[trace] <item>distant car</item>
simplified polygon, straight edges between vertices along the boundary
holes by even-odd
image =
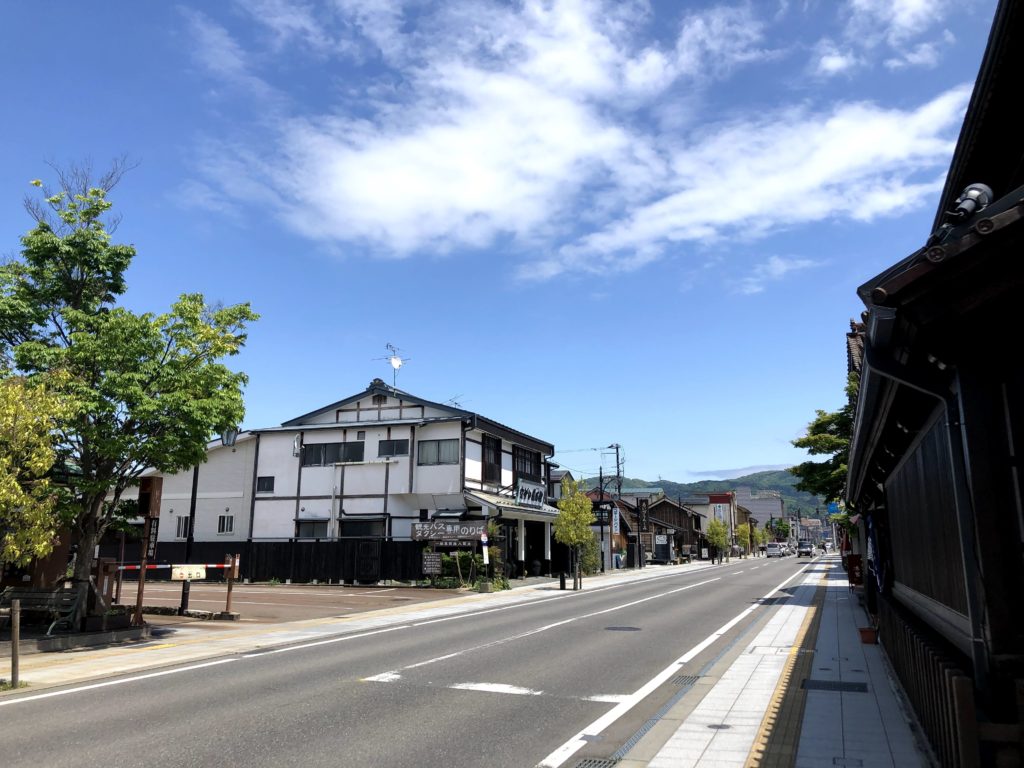
[[[798,545],[797,552],[798,557],[803,556],[814,557],[814,547],[812,542],[808,541],[800,541]]]
[[[765,552],[767,557],[782,557],[783,555],[782,546],[776,542],[768,542],[765,546]]]

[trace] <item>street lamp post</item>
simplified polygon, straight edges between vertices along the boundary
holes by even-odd
[[[198,463],[193,470],[193,474],[190,501],[188,528],[186,538],[184,559],[186,564],[190,564],[194,535],[198,490],[199,467]],[[181,601],[178,614],[182,615],[189,609],[190,579],[185,579],[182,583]],[[238,434],[238,428],[229,426],[220,436],[222,445],[229,447],[234,447]]]

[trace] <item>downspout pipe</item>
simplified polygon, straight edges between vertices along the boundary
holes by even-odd
[[[948,445],[951,456],[955,508],[963,554],[963,563],[966,597],[971,632],[970,645],[976,691],[988,691],[989,672],[985,645],[980,590],[977,579],[981,571],[976,546],[977,540],[973,520],[965,451],[966,436],[964,432],[960,397],[960,381],[958,371],[955,377],[955,392],[942,392],[898,367],[890,361],[878,357],[869,343],[865,348],[864,365],[897,383],[938,399],[944,406]]]

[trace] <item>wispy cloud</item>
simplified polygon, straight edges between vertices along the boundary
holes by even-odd
[[[766,262],[756,265],[750,274],[740,280],[736,288],[739,293],[750,295],[763,292],[767,283],[779,281],[790,273],[805,270],[819,265],[819,263],[808,259],[789,259],[777,256],[771,256]]]
[[[522,278],[547,279],[566,272],[611,273],[636,269],[687,243],[756,238],[786,227],[833,218],[866,220],[911,210],[937,191],[969,92],[966,87],[952,89],[915,108],[888,109],[871,102],[801,105],[698,123],[702,95],[741,68],[778,57],[751,5],[715,7],[684,15],[669,40],[645,37],[651,11],[645,3],[592,0],[529,0],[517,5],[457,0],[432,7],[349,0],[335,0],[328,10],[282,0],[262,0],[247,7],[273,35],[274,46],[303,46],[343,57],[353,55],[345,40],[373,46],[385,76],[352,84],[359,111],[338,103],[271,118],[272,138],[247,147],[225,141],[208,153],[204,183],[243,203],[261,197],[295,231],[328,245],[357,243],[373,253],[396,257],[489,246],[499,240],[536,256],[518,270]],[[265,95],[273,91],[227,31],[199,12],[186,12],[201,61],[223,81]],[[819,47],[818,67],[830,75],[856,65],[852,51]],[[746,293],[774,278],[767,272],[747,278]],[[913,17],[912,8],[886,22],[896,31]]]
[[[824,113],[795,108],[761,118],[708,127],[693,143],[672,148],[671,175],[662,194],[649,204],[637,206],[621,219],[562,248],[559,253],[542,260],[536,273],[551,276],[567,270],[610,271],[631,267],[658,257],[666,248],[680,242],[709,241],[728,236],[749,238],[791,225],[839,217],[864,221],[905,212],[942,188],[942,166],[953,149],[949,130],[960,121],[969,93],[967,86],[954,89],[912,111],[888,110],[869,103],[842,104]],[[911,181],[922,173],[932,175],[925,181]]]
[[[216,78],[222,82],[242,89],[260,97],[268,97],[272,95],[272,90],[267,83],[253,73],[246,53],[225,27],[212,20],[204,13],[186,8],[180,8],[193,43],[192,50],[198,62]]]
[[[818,43],[810,69],[812,74],[821,77],[831,77],[837,75],[849,73],[863,64],[863,60],[850,50],[842,48],[830,39],[824,39]]]
[[[687,473],[690,477],[701,479],[710,479],[725,480],[734,479],[756,473],[766,471],[778,471],[787,469],[792,465],[786,464],[776,464],[772,465],[754,465],[745,467],[729,469],[705,470],[694,470]]]

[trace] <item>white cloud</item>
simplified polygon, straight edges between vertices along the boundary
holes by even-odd
[[[312,10],[304,4],[287,0],[247,0],[240,2],[236,1],[236,5],[242,10],[248,13],[274,34],[276,47],[280,47],[294,39],[298,40],[303,44],[319,49],[329,46],[329,39],[322,27],[315,19]]]
[[[843,50],[831,40],[825,39],[818,43],[815,52],[815,59],[811,68],[813,74],[820,77],[829,77],[841,74],[846,74],[858,67],[863,63],[857,55],[850,50]]]
[[[903,52],[900,57],[895,57],[885,60],[885,67],[894,70],[910,67],[933,68],[938,65],[940,57],[940,50],[938,42],[925,42]]]
[[[273,91],[265,82],[253,73],[248,57],[243,49],[226,29],[201,12],[185,8],[179,8],[186,21],[193,44],[193,52],[198,62],[212,74],[220,80],[261,98],[273,97]]]
[[[571,270],[603,272],[627,269],[658,257],[665,248],[678,242],[705,242],[728,236],[749,238],[791,225],[838,217],[864,220],[906,212],[942,188],[942,170],[952,151],[954,141],[944,136],[960,121],[971,90],[965,86],[951,90],[913,111],[887,110],[869,103],[841,104],[822,114],[796,108],[758,119],[706,127],[704,134],[674,149],[671,177],[656,200],[630,210],[619,220],[562,248],[557,254],[541,260],[541,273],[548,276]],[[923,173],[927,181],[911,181]]]
[[[851,20],[850,32],[855,36],[871,38],[882,37],[889,45],[897,47],[943,21],[951,5],[950,0],[850,0]]]
[[[748,295],[764,292],[766,283],[780,281],[789,273],[799,271],[818,266],[818,262],[807,259],[789,259],[777,256],[771,256],[766,262],[756,265],[750,274],[739,281],[736,287],[737,292]]]
[[[764,31],[749,7],[711,9],[683,17],[670,43],[655,43],[641,34],[650,14],[645,5],[581,0],[526,0],[520,5],[452,0],[435,11],[381,2],[334,0],[330,13],[378,47],[393,87],[381,86],[383,78],[352,83],[359,116],[339,104],[320,105],[317,114],[267,117],[274,138],[240,149],[223,142],[204,151],[205,186],[192,186],[192,197],[213,204],[215,187],[229,200],[261,204],[305,236],[329,244],[359,242],[378,254],[395,256],[485,247],[505,237],[539,257],[520,269],[523,276],[542,280],[569,271],[601,273],[632,270],[659,258],[675,244],[757,237],[784,227],[836,217],[860,220],[903,212],[937,192],[952,146],[951,132],[966,106],[968,88],[956,88],[915,109],[887,109],[867,101],[814,108],[811,104],[699,124],[692,118],[703,93],[737,68],[775,56],[763,43]],[[225,30],[200,13],[186,12],[205,64],[223,80],[247,90],[272,90],[252,73],[251,61]],[[304,5],[264,0],[252,7],[279,45],[290,43],[316,47],[345,37]],[[832,75],[856,65],[836,44],[823,41],[818,65]],[[636,116],[645,108],[675,130],[666,132]]]

